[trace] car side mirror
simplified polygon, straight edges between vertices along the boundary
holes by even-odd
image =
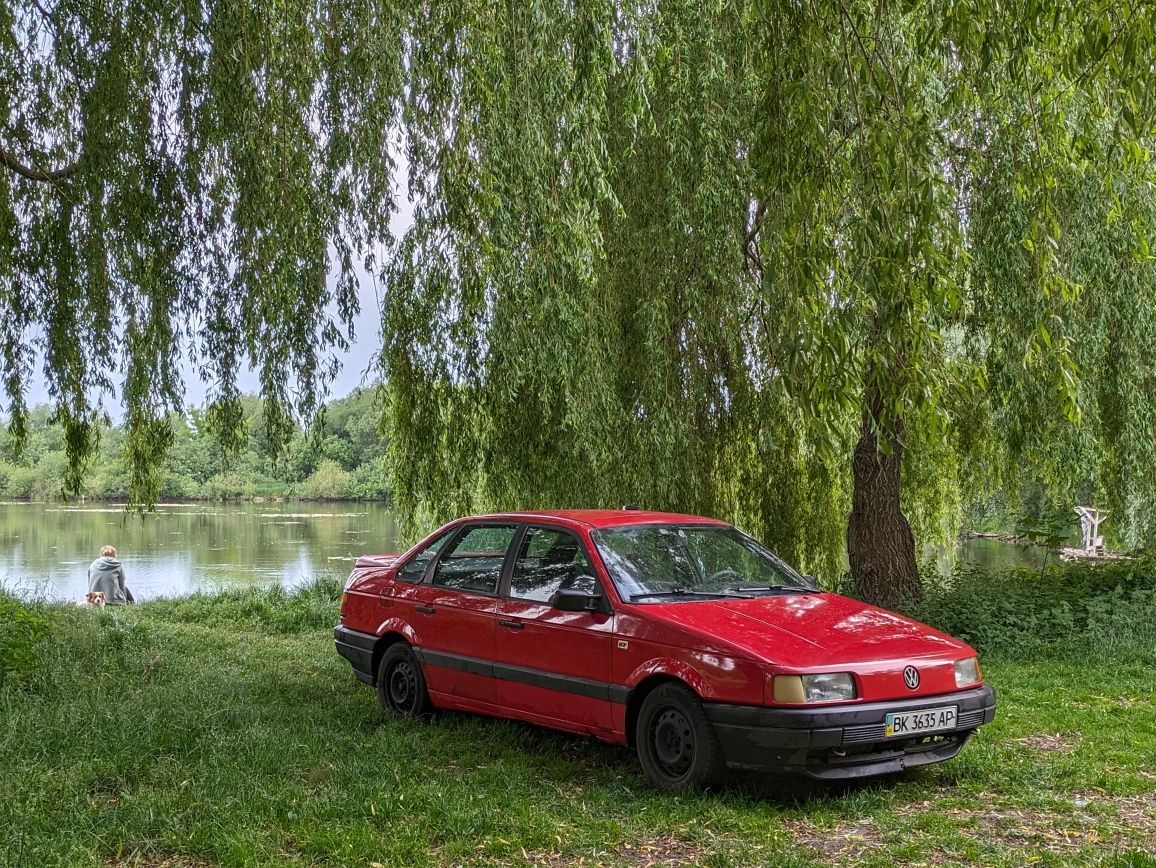
[[[593,613],[604,611],[604,598],[602,594],[593,594],[580,590],[569,588],[557,590],[550,600],[550,606],[561,611],[572,611],[576,612],[585,611]]]

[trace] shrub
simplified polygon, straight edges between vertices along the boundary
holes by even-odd
[[[388,486],[388,477],[384,458],[380,458],[362,465],[352,471],[348,491],[349,496],[354,499],[389,501],[390,493]]]
[[[336,461],[326,458],[320,462],[317,468],[303,484],[302,490],[305,497],[312,499],[342,499],[348,497],[350,484],[352,478],[350,473],[341,467]]]
[[[54,624],[38,609],[27,606],[8,596],[0,594],[0,687],[10,683],[22,681],[35,672],[39,658],[36,647],[51,633]]]
[[[927,578],[925,599],[904,607],[905,613],[967,641],[981,651],[1017,655],[1058,654],[1067,656],[1090,654],[1156,659],[1156,559],[1150,558],[1099,564],[1079,562],[1057,564],[1043,571],[1024,567],[995,573],[974,565],[958,565],[949,576]]]

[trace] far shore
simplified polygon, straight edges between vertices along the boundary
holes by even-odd
[[[177,497],[169,497],[148,506],[140,505],[145,509],[193,504],[213,504],[246,503],[262,504],[275,503],[342,503],[359,504],[372,503],[387,506],[391,505],[389,501],[378,498],[314,498],[291,495],[237,495],[235,496],[209,498]],[[12,497],[0,500],[0,505],[49,505],[63,507],[70,507],[88,504],[134,508],[127,497],[106,498],[84,497],[65,499],[42,499]]]

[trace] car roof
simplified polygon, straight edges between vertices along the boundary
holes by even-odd
[[[644,524],[704,524],[726,526],[727,522],[714,518],[685,514],[633,509],[570,509],[497,513],[471,517],[462,521],[499,519],[504,520],[529,521],[545,518],[583,525],[592,528],[604,528]]]

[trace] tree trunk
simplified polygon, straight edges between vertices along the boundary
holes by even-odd
[[[903,601],[922,597],[922,586],[917,565],[913,535],[909,524],[900,507],[900,476],[903,445],[903,425],[897,422],[894,433],[885,439],[888,451],[882,451],[872,422],[880,416],[882,401],[877,391],[871,390],[868,395],[861,426],[861,435],[854,451],[852,507],[848,523],[847,544],[850,569],[860,599],[887,608],[893,608]]]

